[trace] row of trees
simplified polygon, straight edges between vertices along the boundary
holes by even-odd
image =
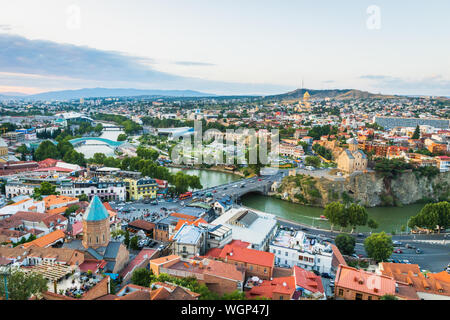
[[[169,170],[166,168],[157,164],[154,160],[158,157],[158,152],[154,150],[138,147],[138,157],[126,157],[122,160],[111,157],[107,157],[103,154],[99,153],[94,154],[93,158],[89,160],[90,162],[107,166],[116,167],[129,171],[137,171],[141,172],[143,176],[147,176],[156,179],[167,180],[173,187],[169,192],[173,194],[178,194],[187,192],[190,189],[203,189],[198,176],[189,175],[181,171],[180,171],[175,174],[171,174]]]
[[[64,161],[68,163],[76,164],[82,166],[86,166],[87,162],[83,154],[76,151],[71,143],[67,139],[63,139],[56,145],[49,140],[43,141],[36,150],[34,154],[35,161],[40,161],[44,160],[48,158],[59,159]]]
[[[26,273],[22,271],[18,270],[14,270],[7,276],[8,292],[8,299],[15,300],[28,300],[32,295],[39,296],[42,292],[47,291],[47,280],[40,274],[34,272]],[[6,299],[5,289],[5,285],[0,285],[0,296],[2,299]]]
[[[364,247],[368,257],[373,259],[378,262],[382,261],[386,261],[392,254],[394,249],[391,237],[382,231],[381,233],[375,233],[366,238],[364,242]],[[340,251],[345,255],[349,255],[353,254],[356,242],[355,238],[347,234],[340,234],[335,238],[335,242]]]
[[[366,208],[360,205],[352,203],[348,207],[339,202],[332,202],[327,204],[324,210],[324,215],[329,221],[331,225],[331,231],[336,224],[342,228],[340,229],[350,226],[352,227],[351,234],[354,230],[357,226],[362,226],[367,225],[371,228],[374,229],[378,227],[377,223],[372,219],[368,219],[368,214]]]

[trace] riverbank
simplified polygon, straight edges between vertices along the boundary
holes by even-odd
[[[232,174],[240,177],[245,178],[244,174],[240,172],[235,170],[233,171],[227,170],[223,168],[215,166],[208,168],[200,167],[193,165],[195,166],[190,166],[171,164],[169,164],[165,167],[172,168],[176,168],[186,170],[201,170],[219,172],[228,174]]]

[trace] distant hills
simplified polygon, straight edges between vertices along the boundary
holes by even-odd
[[[153,90],[131,89],[92,88],[86,88],[82,89],[72,90],[55,91],[47,92],[31,95],[5,95],[4,93],[0,94],[0,99],[2,100],[15,98],[20,99],[43,100],[70,100],[84,98],[124,97],[145,96],[177,97],[199,97],[214,96],[214,94],[205,93],[191,90]]]
[[[51,100],[74,100],[82,98],[128,97],[140,97],[144,96],[159,97],[177,97],[200,98],[204,97],[227,98],[237,97],[235,98],[256,97],[251,95],[229,96],[223,95],[219,96],[214,94],[207,93],[191,90],[154,90],[111,88],[86,88],[82,89],[45,92],[40,94],[28,95],[10,92],[0,93],[0,100],[20,99],[31,100],[42,100],[46,101]],[[342,100],[347,99],[359,99],[363,98],[374,99],[382,99],[403,98],[408,96],[396,95],[388,95],[376,94],[364,91],[353,89],[329,89],[325,90],[303,89],[298,89],[282,94],[264,96],[264,99],[283,101],[294,101],[300,99],[307,91],[312,98],[322,99],[327,98]],[[439,97],[438,99],[449,100],[445,97]]]
[[[285,100],[297,100],[301,98],[307,91],[312,98],[317,98],[322,99],[326,98],[341,99],[350,99],[371,98],[375,99],[380,98],[397,98],[401,96],[388,95],[374,94],[369,92],[352,89],[333,89],[325,90],[303,89],[297,89],[287,93],[276,95],[267,96],[266,98],[270,99]]]

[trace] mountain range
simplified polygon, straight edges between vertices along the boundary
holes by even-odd
[[[31,100],[73,100],[83,98],[127,97],[149,96],[156,97],[226,97],[213,94],[190,90],[154,90],[111,88],[83,88],[85,89],[54,91],[47,92],[31,95],[27,95],[10,92],[0,93],[0,100],[20,99]],[[312,98],[325,99],[323,98],[342,99],[358,99],[362,98],[377,99],[381,99],[401,98],[406,96],[394,95],[388,95],[376,94],[364,91],[353,89],[329,89],[325,90],[305,89],[298,89],[285,93],[265,96],[265,98],[271,100],[290,101],[299,100],[307,91]],[[445,100],[449,98],[440,97]],[[245,94],[239,97],[246,97]]]
[[[84,98],[124,97],[145,96],[177,97],[199,97],[214,96],[214,94],[205,93],[191,90],[154,90],[132,89],[123,89],[119,88],[115,89],[111,88],[86,88],[82,89],[72,90],[52,91],[31,95],[16,95],[5,93],[0,94],[0,100],[11,99],[49,100],[70,100]]]

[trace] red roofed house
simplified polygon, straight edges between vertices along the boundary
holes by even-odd
[[[326,298],[325,292],[323,286],[321,277],[310,271],[308,271],[297,266],[294,266],[294,271],[295,285],[296,289],[300,292],[302,297],[312,295],[320,299],[325,300]]]
[[[259,284],[252,287],[250,291],[246,292],[246,298],[253,299],[259,297],[265,297],[274,300],[292,300],[293,296],[296,291],[295,280],[294,276],[290,276],[288,277],[284,277],[276,278],[270,281],[266,280]]]
[[[149,260],[157,253],[157,251],[153,249],[143,248],[139,253],[131,262],[129,262],[127,266],[121,271],[120,275],[122,278],[123,283],[124,283],[128,282],[131,278],[133,271],[138,268],[147,268],[149,264]]]
[[[337,299],[352,300],[379,300],[384,295],[396,295],[396,281],[391,277],[376,274],[346,266],[340,265],[335,278],[335,296]]]
[[[233,246],[228,244],[222,250],[220,254],[219,259],[226,262],[226,263],[233,264],[239,267],[245,268],[247,277],[256,276],[262,279],[268,279],[272,278],[275,258],[275,254],[268,252],[260,251],[252,249],[245,248],[237,246]]]

